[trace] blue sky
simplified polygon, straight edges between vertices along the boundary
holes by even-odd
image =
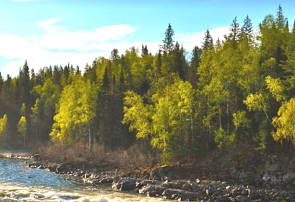
[[[283,7],[285,15],[292,25],[295,17],[295,0],[249,0],[245,1],[239,0],[153,0],[146,1],[118,0],[101,1],[97,0],[0,0],[0,69],[2,75],[9,74],[16,75],[20,67],[27,58],[30,67],[36,68],[57,64],[65,65],[69,62],[82,67],[87,63],[91,63],[97,56],[108,56],[112,48],[118,48],[121,53],[131,46],[139,47],[142,43],[147,44],[152,51],[157,51],[168,23],[172,24],[176,34],[175,38],[189,51],[195,45],[200,45],[205,30],[210,29],[215,39],[226,34],[233,18],[237,16],[240,23],[248,13],[255,27],[268,14],[275,14],[279,3]]]

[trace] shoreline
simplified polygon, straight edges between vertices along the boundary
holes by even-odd
[[[274,165],[270,166],[271,173],[267,171],[257,179],[253,180],[247,178],[257,176],[255,171],[247,173],[248,177],[241,175],[247,175],[239,172],[239,180],[229,175],[233,174],[228,170],[228,175],[221,177],[222,170],[216,171],[215,175],[209,173],[211,172],[209,168],[195,167],[191,167],[187,165],[170,165],[134,170],[113,169],[110,165],[90,166],[83,164],[60,163],[43,161],[38,154],[33,155],[29,152],[4,151],[0,153],[0,158],[26,160],[27,166],[31,168],[44,169],[79,181],[87,185],[98,187],[101,186],[106,186],[117,192],[123,192],[133,194],[138,194],[150,197],[158,197],[169,200],[190,201],[293,201],[295,198],[295,176],[293,171],[284,175],[284,181],[279,182],[277,174],[279,168]],[[276,160],[280,157],[275,155],[269,157],[268,161]],[[208,174],[203,174],[205,169]],[[291,166],[295,162],[291,160]],[[282,163],[277,160],[277,164]],[[240,178],[243,177],[245,181]]]
[[[29,160],[33,158],[33,156],[30,151],[24,150],[0,150],[0,158],[13,159],[25,160]]]
[[[189,201],[291,201],[295,199],[295,184],[282,184],[266,183],[275,176],[269,176],[270,179],[266,179],[265,175],[260,179],[255,184],[237,181],[230,178],[226,179],[220,179],[212,177],[200,177],[182,178],[175,173],[180,172],[187,172],[196,168],[187,168],[180,165],[166,166],[162,166],[134,171],[129,170],[111,169],[107,166],[88,167],[84,165],[75,165],[68,163],[49,163],[32,157],[32,161],[27,165],[32,168],[46,169],[51,172],[77,178],[88,185],[95,186],[107,186],[111,187],[113,191],[124,192],[144,195],[150,197],[159,197],[170,200]]]

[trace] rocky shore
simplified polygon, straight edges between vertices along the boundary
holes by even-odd
[[[113,170],[108,168],[108,166],[102,166],[90,168],[81,165],[77,166],[67,163],[47,163],[39,159],[39,157],[35,155],[35,161],[30,163],[28,167],[44,169],[60,174],[77,177],[85,183],[95,186],[107,185],[111,186],[114,191],[120,191],[144,195],[152,197],[159,197],[170,200],[189,201],[295,201],[295,159],[288,159],[288,164],[281,165],[282,159],[278,160],[276,156],[270,156],[265,163],[248,167],[238,169],[234,167],[228,170],[217,170],[220,164],[214,167],[202,167],[206,165],[200,165],[196,167],[180,165],[166,166],[157,166],[159,167],[131,171]]]
[[[11,151],[7,151],[3,150],[5,151],[0,151],[0,158],[16,159],[27,160],[32,159],[33,156],[28,152],[26,151],[21,150]]]

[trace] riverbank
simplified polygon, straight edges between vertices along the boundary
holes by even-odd
[[[17,159],[19,159],[28,160],[33,158],[33,155],[29,152],[31,151],[25,150],[0,150],[0,158]]]
[[[78,178],[87,184],[95,186],[110,186],[114,191],[127,192],[172,200],[199,201],[203,200],[208,201],[295,201],[295,157],[291,154],[271,154],[257,153],[253,152],[250,156],[246,156],[236,159],[229,155],[220,153],[214,154],[194,164],[179,164],[160,166],[155,166],[151,168],[147,168],[128,170],[114,167],[106,162],[94,166],[85,164],[63,163],[49,162],[37,155],[34,160],[28,165],[33,168],[47,169],[52,172]]]

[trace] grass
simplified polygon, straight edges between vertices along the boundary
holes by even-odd
[[[84,165],[89,167],[104,166],[108,166],[113,168],[113,169],[117,168],[126,169],[135,169],[147,167],[151,167],[155,165],[160,161],[158,156],[155,152],[153,153],[143,145],[139,144],[135,144],[126,149],[119,148],[121,149],[112,150],[101,145],[97,145],[93,146],[91,153],[86,145],[82,144],[77,144],[73,145],[51,145],[44,147],[39,148],[37,152],[40,154],[41,159],[49,162],[62,163],[67,163],[75,165]]]

